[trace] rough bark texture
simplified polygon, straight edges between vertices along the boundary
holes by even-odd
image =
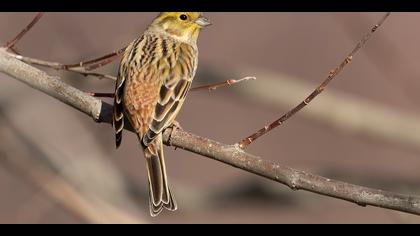
[[[232,166],[270,179],[288,186],[294,190],[300,189],[356,203],[363,206],[369,205],[420,215],[420,197],[388,192],[380,190],[364,187],[330,179],[301,171],[266,160],[243,151],[238,145],[229,145],[195,135],[179,129],[167,129],[164,133],[164,141],[166,145],[171,145],[228,164]],[[59,77],[51,76],[36,68],[28,65],[18,60],[11,55],[4,49],[0,49],[0,72],[8,75],[67,104],[88,115],[98,122],[112,123],[112,106],[81,91],[61,81]],[[131,126],[125,128],[131,131]]]

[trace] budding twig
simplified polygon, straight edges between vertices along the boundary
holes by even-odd
[[[228,80],[221,82],[220,82],[213,84],[201,86],[189,89],[191,90],[189,91],[195,91],[206,90],[210,91],[218,89],[218,88],[226,86],[231,85],[242,82],[250,80],[256,80],[256,77],[253,77],[249,76],[237,80],[233,79]]]
[[[295,107],[273,122],[265,126],[259,130],[247,137],[241,140],[238,144],[243,149],[245,148],[257,139],[277,127],[283,124],[287,120],[307,105],[317,96],[323,92],[328,84],[344,69],[346,65],[350,63],[353,57],[365,44],[371,37],[376,30],[381,26],[391,13],[389,12],[383,16],[377,24],[372,27],[370,31],[362,38],[351,52],[347,56],[335,69],[330,72],[325,80],[307,97],[300,103]]]
[[[80,62],[75,64],[62,64],[63,68],[67,70],[73,68],[82,68],[87,71],[90,71],[106,65],[112,62],[125,51],[126,47],[123,47],[117,51],[91,60],[85,61]]]
[[[100,79],[104,78],[116,81],[116,77],[110,75],[94,72],[86,71],[85,69],[81,68],[72,67],[68,67],[64,64],[63,64],[56,62],[45,61],[43,60],[32,58],[20,55],[10,54],[17,59],[26,63],[47,67],[57,70],[64,70],[74,72],[81,74],[85,76],[92,76],[97,77]]]
[[[244,77],[244,78],[236,80],[232,79],[221,82],[220,82],[213,84],[201,86],[190,89],[190,91],[194,91],[207,90],[209,91],[214,90],[220,87],[226,86],[249,80],[254,80],[257,78],[255,77]],[[95,97],[104,97],[113,98],[115,94],[113,93],[105,93],[91,92],[87,92],[88,95]]]

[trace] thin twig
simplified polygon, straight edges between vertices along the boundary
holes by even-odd
[[[117,51],[91,60],[85,61],[80,62],[75,64],[64,64],[62,65],[64,69],[78,68],[82,68],[87,71],[90,71],[106,65],[112,62],[125,51],[126,47],[123,47]]]
[[[116,77],[104,74],[87,71],[88,70],[81,67],[84,67],[91,62],[101,60],[107,57],[112,54],[107,55],[97,59],[85,62],[85,65],[81,61],[80,67],[75,64],[69,65],[56,62],[52,62],[33,58],[20,55],[14,55],[15,58],[24,62],[31,64],[43,66],[51,68],[58,70],[65,70],[74,72],[79,73],[86,76],[94,76],[100,78],[104,78],[112,80],[116,80]],[[211,91],[219,88],[225,86],[231,85],[250,80],[255,80],[257,77],[248,76],[243,78],[235,80],[236,79],[225,80],[227,81],[220,82],[213,84],[196,87],[189,90],[194,91],[206,90]],[[113,97],[114,95],[110,93],[90,93],[93,95],[97,94],[97,97]],[[113,53],[114,55],[118,55],[117,53]]]
[[[68,68],[65,64],[62,64],[57,62],[53,62],[37,59],[24,56],[20,55],[10,54],[13,56],[17,59],[30,64],[42,66],[51,68],[57,70],[62,70],[74,72],[78,73],[85,76],[93,76],[98,78],[101,79],[103,78],[108,79],[115,81],[116,77],[110,75],[94,72],[86,71],[85,69],[76,67],[72,67]]]
[[[19,51],[16,47],[16,46],[9,48],[10,51],[18,55],[21,55]]]
[[[125,47],[115,52],[85,62],[81,62],[77,64],[63,64],[55,62],[50,62],[32,58],[21,56],[18,52],[14,47],[23,36],[35,25],[44,14],[43,12],[39,12],[34,18],[14,39],[7,43],[4,47],[10,50],[16,54],[16,58],[23,61],[27,63],[43,66],[49,67],[58,70],[65,70],[75,72],[81,74],[85,76],[92,76],[97,77],[100,79],[105,78],[113,80],[117,79],[113,76],[103,74],[94,72],[90,72],[90,70],[96,69],[110,63],[125,51]]]
[[[331,71],[326,79],[307,97],[299,104],[275,121],[265,126],[256,132],[245,138],[241,140],[238,144],[243,149],[245,148],[257,139],[275,128],[283,124],[287,120],[307,105],[317,96],[323,92],[328,84],[344,69],[346,65],[350,63],[353,57],[365,44],[369,40],[373,34],[383,23],[388,17],[391,13],[389,12],[384,15],[376,25],[362,38],[348,56],[344,60],[341,64],[338,65],[335,69]]]
[[[13,48],[26,33],[37,23],[44,14],[43,12],[39,12],[27,26],[18,34],[10,41],[5,44],[7,45],[3,46],[8,49]]]
[[[294,190],[300,189],[331,197],[345,200],[363,206],[370,205],[418,215],[420,215],[420,197],[395,193],[364,187],[322,177],[275,163],[247,153],[237,145],[227,145],[177,129],[174,130],[168,129],[163,133],[163,138],[166,145],[170,145],[196,153],[224,163],[251,173],[256,174],[288,186]],[[86,114],[98,122],[112,123],[112,105],[92,97],[81,91],[71,86],[66,84],[59,78],[51,76],[40,70],[15,59],[15,57],[10,55],[7,51],[0,49],[0,72],[8,75],[20,81],[61,101]],[[127,125],[125,129],[132,131],[132,127]]]
[[[245,81],[250,80],[254,80],[257,78],[255,77],[244,77],[244,78],[236,80],[233,79],[220,82],[213,84],[201,86],[190,89],[190,91],[197,91],[206,90],[211,91],[221,87],[231,85]],[[88,95],[95,97],[104,97],[113,98],[115,94],[113,93],[109,93],[91,92],[87,92]]]
[[[250,80],[256,80],[256,77],[253,77],[249,76],[237,80],[233,79],[228,80],[221,82],[216,83],[208,85],[201,86],[189,89],[191,90],[189,91],[195,91],[206,90],[210,91],[215,90],[221,87],[227,86],[242,82]]]

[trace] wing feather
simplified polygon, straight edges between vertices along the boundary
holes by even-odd
[[[154,110],[153,118],[143,138],[143,144],[147,146],[150,143],[157,137],[157,135],[172,124],[180,109],[190,88],[195,73],[196,57],[190,56],[194,53],[196,53],[194,48],[188,45],[181,45],[173,55],[177,55],[177,60],[169,70],[168,76],[160,88],[158,101]]]
[[[115,88],[114,96],[113,117],[113,125],[115,133],[115,140],[117,149],[121,145],[122,139],[122,134],[124,127],[124,106],[123,102],[124,88],[126,83],[126,79],[129,75],[129,64],[128,62],[131,58],[139,45],[145,43],[144,36],[143,36],[138,39],[134,41],[129,45],[127,47],[121,60],[116,83]]]

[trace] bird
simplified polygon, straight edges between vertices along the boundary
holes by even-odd
[[[142,35],[129,44],[124,51],[119,67],[115,90],[113,113],[113,125],[115,133],[115,143],[117,148],[121,145],[125,116],[136,133],[145,158],[149,185],[149,207],[151,217],[157,216],[164,208],[174,212],[178,207],[169,187],[164,158],[162,132],[167,128],[174,125],[175,119],[183,104],[197,70],[198,60],[198,53],[197,40],[202,29],[210,25],[210,21],[200,12],[161,12],[149,25]]]

